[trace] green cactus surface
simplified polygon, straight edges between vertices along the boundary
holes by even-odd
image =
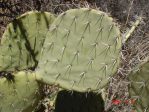
[[[72,9],[65,12],[58,16],[52,24],[48,33],[43,47],[41,51],[41,58],[38,65],[37,70],[36,68],[37,79],[41,81],[45,82],[49,84],[57,84],[66,89],[80,91],[78,92],[94,91],[102,89],[108,82],[109,78],[115,74],[120,63],[121,40],[120,33],[118,26],[114,23],[112,18],[105,13],[97,10],[85,8],[79,9]]]
[[[47,12],[42,12],[32,11],[24,14],[12,21],[7,27],[2,37],[0,47],[0,71],[8,71],[21,70],[31,68],[37,66],[41,48],[42,48],[44,40],[45,40],[46,34],[49,28],[55,17],[51,14]]]
[[[129,76],[129,79],[131,82],[129,90],[129,93],[131,97],[131,99],[135,100],[134,109],[135,107],[136,112],[148,112],[149,110],[149,63],[147,62],[148,63],[143,63],[142,65],[137,68],[139,68],[136,72],[132,72]]]
[[[0,78],[0,112],[23,112],[24,110],[28,110],[29,107],[29,112],[31,112],[37,105],[37,100],[38,102],[41,96],[38,92],[39,88],[39,85],[36,80],[35,75],[35,74],[30,72],[26,72],[22,71],[23,72],[19,72],[12,75],[14,77],[7,76],[7,78],[3,77],[4,78]]]

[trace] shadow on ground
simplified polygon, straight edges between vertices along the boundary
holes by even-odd
[[[99,95],[92,93],[85,93],[73,92],[73,94],[67,91],[64,90],[59,92],[56,100],[55,111],[56,112],[103,112],[104,110],[104,102],[100,94]]]

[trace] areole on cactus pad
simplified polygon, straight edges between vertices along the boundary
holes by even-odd
[[[72,9],[65,12],[58,16],[52,24],[50,30],[47,34],[46,38],[41,54],[41,58],[39,62],[38,66],[36,70],[37,79],[41,81],[45,82],[49,84],[57,84],[66,89],[71,90],[75,90],[80,92],[93,91],[99,90],[103,88],[107,85],[109,78],[115,74],[120,63],[121,40],[120,33],[118,26],[114,23],[112,18],[107,15],[106,13],[92,9],[84,8],[79,9]]]
[[[7,27],[2,37],[0,47],[0,71],[10,71],[26,69],[31,68],[35,66],[37,66],[40,53],[40,49],[42,48],[44,40],[46,36],[46,34],[50,26],[54,19],[55,18],[53,14],[46,12],[31,11],[22,15],[11,22]]]

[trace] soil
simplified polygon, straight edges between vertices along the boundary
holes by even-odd
[[[65,11],[72,8],[89,7],[91,8],[98,9],[107,13],[114,18],[116,22],[120,25],[121,32],[123,37],[125,32],[129,30],[138,17],[142,17],[142,20],[140,24],[135,30],[131,36],[126,43],[123,44],[121,59],[122,61],[120,68],[119,68],[116,76],[111,80],[110,85],[107,91],[109,100],[106,105],[107,111],[122,112],[130,112],[130,108],[132,108],[128,105],[123,106],[121,105],[119,106],[111,105],[110,101],[116,97],[116,98],[120,98],[129,99],[127,91],[128,84],[121,83],[124,82],[128,82],[127,77],[129,72],[142,62],[142,60],[148,56],[149,56],[149,24],[149,0],[87,0],[89,1],[81,0],[28,0],[0,0],[0,37],[1,37],[5,29],[7,24],[17,17],[18,15],[22,14],[27,11],[33,10],[44,11],[49,11],[57,15],[64,11]],[[120,85],[117,87],[118,83]]]

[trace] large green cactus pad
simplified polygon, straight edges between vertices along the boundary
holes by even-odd
[[[36,81],[35,74],[33,73],[27,72],[23,72],[24,71],[14,74],[14,80],[13,78],[8,80],[9,79],[4,78],[0,78],[0,112],[21,112],[29,108],[31,112],[35,105],[36,107],[37,105],[37,101],[39,101],[40,95],[38,92],[39,86],[37,82]]]
[[[131,82],[130,88],[129,89],[129,93],[132,99],[136,100],[135,104],[134,106],[137,111],[138,112],[145,112],[149,111],[148,108],[149,110],[149,63],[144,63],[146,64],[142,64],[138,71],[130,74],[129,79]]]
[[[76,90],[82,92],[91,90],[95,90],[102,89],[107,83],[109,78],[116,72],[119,65],[120,54],[121,46],[121,42],[120,33],[118,28],[116,24],[114,23],[112,18],[109,17],[104,13],[96,10],[84,8],[82,9],[72,9],[65,12],[58,16],[51,26],[50,30],[47,35],[41,55],[41,60],[39,61],[39,65],[37,71],[37,75],[38,79],[50,84],[58,84],[62,87],[71,90]]]
[[[19,70],[30,68],[36,66],[37,66],[41,48],[42,48],[43,43],[50,25],[53,21],[54,20],[54,16],[51,14],[47,12],[42,12],[32,11],[24,14],[17,18],[8,25],[2,37],[0,49],[0,71],[12,71],[16,69]]]

